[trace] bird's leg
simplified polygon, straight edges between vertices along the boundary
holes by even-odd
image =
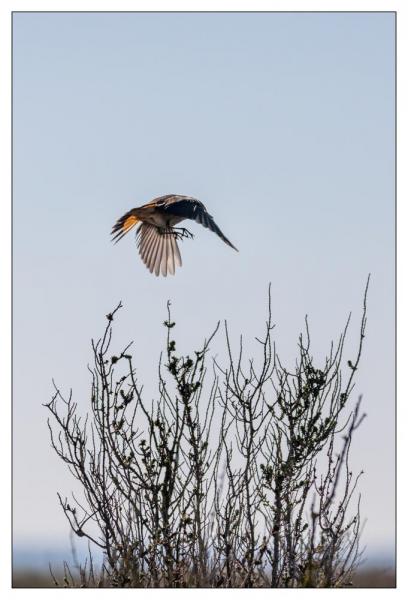
[[[185,228],[168,227],[170,226],[166,227],[160,227],[158,228],[161,235],[172,235],[177,240],[183,239],[184,238],[188,238],[193,239],[194,237],[192,233],[188,230]]]
[[[189,239],[193,239],[195,237],[194,236],[190,231],[185,228],[174,228],[172,229],[176,231],[176,237],[180,239],[185,238]]]

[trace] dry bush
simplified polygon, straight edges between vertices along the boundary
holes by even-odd
[[[355,375],[359,365],[366,324],[366,287],[357,353],[353,361],[343,359],[344,342],[349,322],[321,365],[312,358],[308,323],[299,339],[296,363],[292,371],[283,365],[273,343],[270,302],[264,337],[260,340],[261,360],[244,361],[242,338],[235,358],[225,323],[226,366],[207,356],[218,327],[200,349],[187,356],[178,355],[170,309],[164,325],[167,331],[165,358],[159,365],[157,398],[148,405],[138,379],[129,346],[117,353],[112,353],[112,327],[121,303],[107,317],[108,322],[102,338],[92,343],[93,359],[89,414],[81,418],[71,392],[66,399],[56,386],[52,400],[46,405],[51,413],[49,424],[52,447],[82,486],[82,498],[58,498],[75,535],[86,538],[103,551],[104,565],[96,572],[91,562],[81,567],[78,579],[67,573],[65,585],[136,587],[331,587],[348,585],[359,560],[360,500],[354,493],[360,474],[353,475],[348,462],[353,435],[365,416],[360,414],[360,399],[349,409]]]

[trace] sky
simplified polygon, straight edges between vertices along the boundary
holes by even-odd
[[[394,16],[390,13],[147,14],[137,13],[14,13],[13,24],[13,358],[14,537],[16,548],[58,548],[68,540],[69,529],[57,501],[56,491],[69,494],[73,486],[69,475],[51,451],[43,404],[51,398],[53,377],[65,392],[71,389],[82,411],[88,408],[90,340],[102,334],[106,315],[121,299],[124,306],[116,322],[114,342],[120,348],[132,339],[140,378],[153,396],[158,359],[165,341],[166,300],[171,299],[180,351],[196,349],[219,320],[227,319],[235,345],[241,332],[249,354],[256,351],[255,337],[262,333],[266,316],[268,286],[271,282],[274,339],[285,362],[295,364],[298,336],[308,315],[315,357],[322,358],[353,312],[346,351],[353,357],[357,348],[363,293],[370,272],[367,336],[353,398],[362,393],[366,419],[353,443],[353,465],[365,472],[360,484],[367,556],[392,555],[394,540],[394,166]],[[174,277],[156,278],[148,272],[138,256],[133,234],[114,247],[108,235],[115,220],[128,210],[169,192],[198,197],[239,252],[234,252],[213,234],[193,222],[190,228],[196,239],[180,242],[183,264]],[[225,346],[220,335],[214,342],[213,353],[221,357]]]

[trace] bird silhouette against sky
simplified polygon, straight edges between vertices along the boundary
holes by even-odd
[[[176,266],[182,266],[182,261],[177,242],[179,239],[195,237],[185,228],[179,228],[174,226],[186,219],[194,220],[215,233],[229,246],[238,251],[233,244],[229,241],[216,224],[213,218],[207,211],[203,203],[192,197],[172,194],[159,197],[140,207],[131,209],[117,221],[112,230],[113,241],[117,242],[133,228],[136,224],[140,223],[136,235],[139,253],[148,270],[157,276],[170,274],[174,275]]]

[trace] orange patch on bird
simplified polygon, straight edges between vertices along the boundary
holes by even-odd
[[[136,216],[132,215],[125,220],[122,227],[124,231],[127,231],[133,227],[139,220]]]

